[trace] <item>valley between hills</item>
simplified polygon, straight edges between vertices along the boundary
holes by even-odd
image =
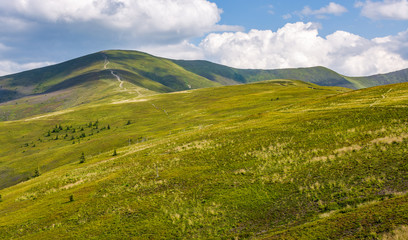
[[[323,67],[271,70],[236,69],[204,61],[185,61],[160,58],[141,52],[116,50],[99,52],[48,67],[0,77],[0,239],[311,239],[390,239],[407,235],[408,217],[408,70],[366,77],[347,77]]]

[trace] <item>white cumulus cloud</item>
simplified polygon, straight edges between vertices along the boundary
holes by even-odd
[[[201,49],[193,44],[192,44],[187,41],[183,41],[183,42],[175,44],[157,45],[148,45],[138,48],[137,50],[145,52],[149,52],[147,53],[167,58],[175,59],[192,60],[204,59],[204,55],[202,49]]]
[[[329,5],[328,5],[317,10],[312,10],[310,7],[306,6],[302,11],[303,14],[306,15],[318,15],[327,14],[340,15],[348,11],[347,10],[347,9],[341,5],[333,2],[330,2]]]
[[[11,1],[7,0],[0,0],[0,12],[11,16],[29,21],[53,24],[79,24],[82,26],[88,24],[94,28],[100,26],[104,27],[115,32],[120,31],[125,34],[126,30],[129,35],[154,34],[160,35],[161,38],[175,38],[182,39],[188,37],[199,36],[210,31],[225,30],[237,30],[241,28],[234,26],[224,26],[216,24],[220,21],[222,10],[218,8],[216,4],[205,0],[92,0],[15,0]]]
[[[389,36],[384,38],[366,39],[357,35],[342,31],[337,31],[323,38],[319,36],[318,29],[315,24],[299,22],[298,23],[288,24],[274,32],[270,30],[252,30],[247,33],[242,32],[230,33],[211,33],[201,42],[200,46],[206,58],[219,63],[240,68],[261,68],[265,69],[320,66],[326,66],[340,73],[355,76],[382,73],[408,68],[407,44],[408,40],[408,31],[400,33],[396,36]]]
[[[367,0],[364,2],[357,2],[355,6],[362,8],[361,13],[362,15],[371,19],[383,19],[404,20],[408,20],[408,0],[392,0],[374,1]]]
[[[332,2],[331,1],[328,5],[316,10],[311,9],[309,6],[305,6],[302,11],[295,13],[298,15],[302,16],[306,16],[315,15],[321,18],[326,16],[327,15],[334,15],[339,16],[348,11],[347,10],[344,6],[343,6],[339,4]]]

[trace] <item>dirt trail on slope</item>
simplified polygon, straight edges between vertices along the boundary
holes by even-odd
[[[155,108],[160,111],[163,111],[168,117],[168,114],[166,110],[164,109],[158,108],[155,104],[151,103],[151,105]]]
[[[378,101],[376,101],[369,105],[369,107],[371,107],[380,103],[383,98],[384,99],[385,99],[387,94],[393,90],[391,87],[387,92],[380,96],[382,96],[382,99],[376,100]]]
[[[123,88],[123,82],[120,77],[119,75],[115,74],[113,70],[110,70],[111,74],[115,77],[116,77],[116,78],[119,82],[119,87],[122,88]]]
[[[103,54],[104,60],[104,69],[110,70],[111,75],[112,75],[120,82],[119,87],[122,88],[123,88],[123,82],[118,74],[115,73],[112,69],[108,69],[108,65],[110,62],[108,58],[105,54]],[[160,111],[163,111],[166,116],[169,116],[168,112],[164,109],[162,109],[156,106],[155,104],[151,103],[152,106],[156,109]],[[140,91],[136,88],[135,89],[139,96],[143,96]],[[129,100],[124,100],[126,101],[117,102],[117,103],[132,102]],[[188,86],[191,90],[191,86],[189,85]],[[141,100],[137,100],[134,102],[139,101]],[[143,101],[145,101],[144,99]]]
[[[120,76],[113,71],[114,70],[109,69],[112,76],[113,75],[119,82],[119,88],[123,88],[123,82],[125,81],[121,80]],[[111,62],[109,61],[108,57],[104,54],[103,53],[104,61],[104,69],[108,69],[107,65]],[[137,88],[133,89],[136,91],[139,96],[143,96],[143,95]]]
[[[123,88],[123,82],[120,77],[119,75],[115,74],[113,70],[109,69],[111,74],[119,81],[119,88]],[[108,69],[107,66],[110,62],[105,54],[103,54],[104,60],[104,69]]]
[[[105,59],[104,64],[104,69],[107,69],[107,65],[110,63],[106,55],[102,55],[104,56],[104,61]]]

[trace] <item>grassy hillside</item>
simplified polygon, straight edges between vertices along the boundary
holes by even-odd
[[[92,54],[55,65],[6,76],[0,78],[0,82],[2,91],[12,92],[15,91],[17,96],[24,96],[61,90],[87,82],[92,82],[101,79],[112,78],[110,70],[118,71],[119,74],[127,74],[126,81],[154,91],[163,92],[213,86],[219,86],[207,80],[192,73],[188,72],[174,64],[170,61],[144,53],[135,51],[105,51]],[[148,84],[149,80],[154,82],[161,83],[161,85],[154,84],[152,87]],[[9,99],[0,99],[3,101]]]
[[[0,210],[0,238],[5,239],[56,239],[125,239],[229,239],[233,238],[306,239],[374,238],[408,223],[408,167],[407,163],[408,135],[408,84],[389,85],[350,92],[345,88],[324,87],[292,80],[276,80],[244,85],[200,89],[177,93],[159,94],[115,101],[83,105],[63,111],[21,120],[0,123],[0,176],[2,180]]]
[[[336,86],[345,87],[353,89],[358,89],[389,84],[407,82],[408,80],[408,69],[390,73],[363,77],[349,77],[341,75],[329,69],[322,67],[300,68],[268,70],[248,69],[237,69],[205,61],[196,61],[174,60],[172,61],[183,67],[187,70],[214,81],[220,82],[224,85],[239,83],[247,83],[275,79],[288,79],[299,80],[316,84],[323,86]]]
[[[92,54],[55,65],[11,75],[0,77],[0,120],[12,120],[39,114],[61,110],[71,107],[98,101],[106,102],[114,100],[157,93],[170,92],[198,88],[218,86],[222,85],[187,71],[168,60],[143,53],[134,51],[105,51]],[[119,76],[123,84],[115,77]]]
[[[106,103],[160,93],[179,91],[225,85],[232,85],[276,79],[288,79],[305,81],[323,86],[337,86],[358,89],[386,84],[404,82],[408,80],[408,69],[392,73],[359,78],[343,76],[329,69],[322,67],[268,70],[237,69],[205,61],[193,61],[173,60],[156,57],[145,53],[134,51],[122,51],[116,50],[95,53],[55,65],[6,76],[0,77],[0,121],[14,120],[41,114],[54,112],[85,104]]]

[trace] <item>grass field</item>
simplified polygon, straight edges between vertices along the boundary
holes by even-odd
[[[0,196],[0,238],[5,239],[56,239],[249,239],[375,239],[404,233],[408,220],[408,110],[408,84],[397,84],[353,91],[338,87],[324,87],[293,80],[274,80],[250,84],[192,90],[181,92],[108,99],[104,102],[91,103],[44,115],[33,116],[20,120],[0,122]]]

